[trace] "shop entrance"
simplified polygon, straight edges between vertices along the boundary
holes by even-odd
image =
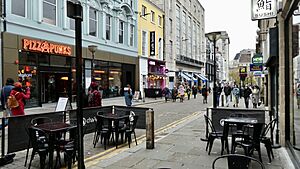
[[[68,91],[70,91],[69,82],[70,76],[69,78],[70,73],[67,70],[69,69],[61,69],[60,71],[56,70],[47,71],[43,71],[41,70],[40,74],[41,84],[41,96],[40,94],[41,99],[41,103],[46,103],[57,102],[59,97],[68,97]]]

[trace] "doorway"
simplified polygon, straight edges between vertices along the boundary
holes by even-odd
[[[42,72],[40,73],[41,85],[41,103],[48,103],[57,102],[59,97],[68,97],[68,91],[70,91],[71,90],[69,86],[69,73],[67,72]]]

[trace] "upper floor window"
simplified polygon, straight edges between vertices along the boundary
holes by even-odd
[[[111,16],[110,15],[106,15],[106,40],[110,40],[111,38]]]
[[[44,0],[43,3],[43,22],[45,22],[51,24],[56,25],[56,10],[57,4],[56,0]]]
[[[151,22],[155,22],[155,12],[153,11],[151,11]]]
[[[144,18],[145,17],[147,12],[147,8],[143,5],[142,4],[142,9],[141,14]]]
[[[71,30],[75,30],[75,19],[69,19],[70,21],[70,28]]]
[[[97,36],[97,13],[96,9],[92,8],[90,8],[89,11],[89,35],[96,36]]]
[[[147,36],[147,32],[146,31],[142,31],[142,56],[147,56],[147,40],[148,40]]]
[[[158,16],[158,25],[161,26],[162,26],[162,17],[160,16]]]
[[[130,25],[130,46],[133,46],[134,40],[134,25]]]
[[[174,33],[173,32],[172,29],[173,31],[173,21],[170,17],[169,19],[169,24],[170,30],[170,34]]]
[[[12,14],[13,14],[25,17],[26,9],[26,0],[12,0],[11,2],[12,10],[11,8]]]
[[[123,43],[124,35],[124,23],[125,22],[121,21],[119,23],[119,43]]]

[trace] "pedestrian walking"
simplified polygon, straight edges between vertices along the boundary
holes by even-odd
[[[11,90],[10,94],[11,98],[15,98],[17,102],[18,105],[15,107],[10,107],[11,111],[13,116],[25,115],[24,109],[25,105],[25,99],[30,99],[30,88],[28,87],[26,87],[26,91],[23,91],[22,86],[23,85],[19,82],[15,82],[14,84],[14,88]]]
[[[133,106],[132,105],[132,100],[133,96],[131,87],[128,83],[127,85],[124,89],[124,93],[125,103],[127,107]]]
[[[217,96],[216,100],[217,102],[217,106],[219,106],[220,100],[220,96],[222,92],[222,88],[221,84],[217,84],[216,87],[217,88],[212,90],[215,90]]]
[[[231,90],[231,88],[228,83],[226,83],[224,89],[224,91],[226,99],[226,107],[229,107],[230,97],[232,88]]]
[[[177,97],[178,93],[178,90],[176,86],[175,85],[172,91],[172,98],[173,102],[176,102]]]
[[[180,101],[181,102],[183,102],[184,97],[185,93],[185,90],[183,85],[180,85],[179,87]]]
[[[244,94],[245,106],[247,108],[249,108],[249,102],[250,96],[252,93],[252,91],[247,85],[244,90]]]
[[[91,107],[97,107],[102,106],[102,96],[99,90],[98,89],[98,84],[95,82],[91,82],[90,87],[90,91],[88,93],[88,106]]]
[[[197,93],[198,91],[196,86],[195,84],[192,88],[192,93],[194,97],[194,99],[196,99]]]
[[[3,117],[11,116],[11,111],[7,106],[7,99],[10,94],[11,90],[14,88],[13,83],[14,85],[14,80],[11,78],[7,78],[5,86],[2,88],[1,93],[1,102],[2,108],[4,112],[3,113]]]
[[[189,100],[190,100],[191,90],[189,86],[188,85],[186,90],[188,99]]]
[[[168,87],[165,87],[162,92],[162,93],[165,98],[165,102],[167,102],[168,98],[169,98],[171,93],[170,92],[170,91]]]
[[[252,94],[252,98],[253,108],[257,108],[257,107],[259,103],[259,95],[260,91],[258,86],[257,85],[253,87]]]
[[[206,86],[205,85],[202,87],[202,91],[201,91],[203,98],[203,104],[207,104],[207,102],[208,90]]]
[[[240,94],[240,91],[237,85],[234,85],[233,90],[232,88],[233,102],[234,102],[233,107],[238,107]]]

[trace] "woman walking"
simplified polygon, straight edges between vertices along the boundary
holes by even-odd
[[[182,85],[179,86],[180,102],[183,102],[185,91],[184,86]]]
[[[11,108],[12,115],[14,116],[25,115],[24,109],[25,105],[25,99],[29,99],[30,97],[30,89],[31,88],[27,87],[25,93],[22,89],[22,84],[20,82],[16,82],[14,83],[14,87],[11,91],[10,95],[11,97],[15,97],[18,103],[18,106],[13,108]]]

